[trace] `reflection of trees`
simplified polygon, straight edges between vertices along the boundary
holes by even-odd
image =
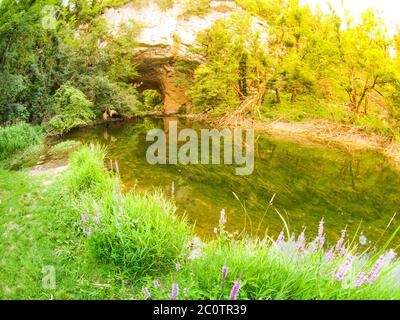
[[[359,158],[355,158],[351,157],[350,159],[346,159],[344,164],[341,168],[339,172],[338,178],[340,178],[341,179],[337,181],[346,181],[348,176],[350,179],[351,185],[353,190],[357,192],[356,183],[356,182],[361,175],[360,170],[360,164],[361,160]]]

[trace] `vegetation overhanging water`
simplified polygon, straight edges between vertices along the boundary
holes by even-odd
[[[280,212],[288,223],[291,231],[298,234],[305,228],[316,228],[321,218],[325,219],[328,231],[327,238],[334,241],[340,236],[342,230],[347,229],[354,235],[367,237],[368,241],[365,245],[379,245],[376,241],[385,241],[395,229],[398,219],[397,214],[400,204],[398,181],[400,174],[381,154],[371,151],[361,151],[353,152],[342,149],[334,149],[326,146],[302,145],[287,139],[278,138],[256,132],[255,169],[252,175],[245,177],[235,175],[234,166],[226,165],[211,166],[207,165],[149,165],[146,160],[146,150],[151,143],[146,141],[146,133],[153,128],[166,128],[171,118],[146,118],[142,121],[131,123],[114,123],[73,132],[63,138],[87,143],[92,142],[106,145],[108,160],[117,160],[126,189],[142,191],[158,188],[170,195],[173,187],[179,214],[187,214],[189,219],[195,226],[196,233],[206,239],[211,237],[221,209],[225,209],[229,218],[228,230],[233,233],[245,231],[245,235],[264,236],[266,229],[271,236],[277,236],[284,226],[276,210]],[[180,127],[200,128],[203,124],[180,119]]]

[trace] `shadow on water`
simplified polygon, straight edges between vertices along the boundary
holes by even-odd
[[[146,151],[151,142],[146,142],[147,131],[154,128],[167,128],[170,118],[146,119],[132,123],[116,123],[74,132],[62,139],[77,140],[85,143],[94,142],[107,146],[108,157],[118,160],[124,184],[128,189],[142,191],[160,188],[170,195],[173,181],[175,188],[175,197],[180,215],[186,212],[190,221],[195,224],[195,232],[204,238],[212,237],[214,227],[218,224],[220,210],[224,208],[227,212],[229,232],[241,231],[245,228],[247,233],[254,235],[264,235],[266,228],[271,236],[276,236],[284,227],[274,208],[281,212],[289,224],[290,230],[299,233],[305,227],[309,236],[315,237],[319,222],[323,217],[326,222],[327,238],[332,242],[339,238],[342,230],[347,228],[353,236],[361,222],[360,235],[364,234],[371,242],[379,239],[394,215],[400,210],[399,184],[400,174],[381,154],[369,151],[350,152],[340,149],[332,149],[324,146],[312,147],[272,137],[264,133],[255,134],[255,170],[251,176],[235,176],[236,165],[149,165],[146,160]],[[181,120],[180,127],[203,128],[202,124]],[[386,240],[400,222],[397,215],[386,233]],[[275,194],[273,208],[268,204]],[[240,203],[234,194],[238,196]]]

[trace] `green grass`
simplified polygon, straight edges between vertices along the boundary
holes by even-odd
[[[261,120],[268,121],[282,121],[295,122],[311,120],[326,120],[335,123],[357,126],[378,134],[384,136],[389,136],[393,134],[391,127],[386,121],[382,119],[381,111],[376,105],[371,104],[367,115],[360,114],[356,115],[350,113],[344,108],[343,103],[333,101],[329,101],[325,99],[319,99],[311,95],[299,95],[295,104],[290,103],[290,96],[286,94],[281,95],[282,100],[280,104],[275,103],[275,96],[270,94],[266,96],[264,103],[260,111]]]
[[[69,169],[51,186],[45,189],[42,178],[32,178],[25,172],[11,172],[0,169],[0,232],[1,236],[0,249],[0,299],[145,299],[141,289],[146,286],[154,299],[168,299],[173,283],[179,286],[179,299],[228,299],[234,282],[241,281],[238,299],[400,299],[400,263],[387,252],[390,242],[380,251],[360,252],[355,242],[350,239],[332,257],[328,254],[330,247],[326,244],[321,248],[316,247],[315,234],[309,232],[310,241],[303,243],[292,235],[288,241],[277,242],[267,237],[265,240],[235,239],[224,230],[224,224],[219,225],[219,234],[208,244],[192,238],[192,232],[185,220],[174,215],[174,203],[159,193],[143,195],[124,194],[118,173],[107,171],[103,163],[106,152],[102,148],[84,146],[71,157]],[[369,274],[384,253],[385,261],[375,281],[354,287],[361,271]],[[42,287],[42,281],[49,266],[55,269],[56,288]],[[334,278],[351,255],[354,261],[342,281]],[[229,270],[226,278],[222,278],[222,269],[225,265]],[[154,288],[154,280],[161,282],[161,288]],[[181,268],[178,272],[175,265],[179,261]]]
[[[4,127],[0,127],[0,160],[3,160],[14,155],[18,152],[22,151],[32,146],[38,145],[42,142],[43,136],[43,131],[41,127],[37,126],[32,126],[28,124],[19,124],[14,126]]]

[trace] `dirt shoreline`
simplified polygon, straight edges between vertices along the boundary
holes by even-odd
[[[159,117],[182,118],[195,121],[200,121],[216,127],[226,127],[233,128],[238,127],[246,129],[253,129],[258,132],[268,133],[272,136],[279,136],[303,144],[309,144],[335,148],[344,148],[349,151],[356,150],[373,150],[382,153],[391,161],[400,168],[400,144],[390,137],[385,137],[370,131],[363,127],[359,127],[330,122],[325,120],[311,120],[299,122],[289,122],[277,120],[268,122],[249,119],[236,119],[233,121],[221,121],[222,117],[213,117],[202,114],[167,114],[157,111],[153,111],[141,116],[128,119],[117,118],[113,119],[97,121],[88,125],[77,128],[78,130],[108,123],[125,122],[131,122],[141,118],[150,117]]]
[[[337,148],[345,148],[350,151],[364,149],[374,150],[382,153],[395,164],[400,167],[400,144],[389,137],[386,137],[373,133],[362,127],[357,127],[348,125],[344,125],[322,120],[313,120],[298,122],[273,121],[269,122],[257,121],[249,119],[237,119],[233,122],[224,122],[222,126],[219,118],[210,117],[202,115],[190,114],[186,115],[178,115],[181,117],[194,120],[203,121],[217,127],[225,126],[233,128],[237,127],[249,129],[270,134],[273,136],[281,136],[297,142],[307,144],[312,143]]]

